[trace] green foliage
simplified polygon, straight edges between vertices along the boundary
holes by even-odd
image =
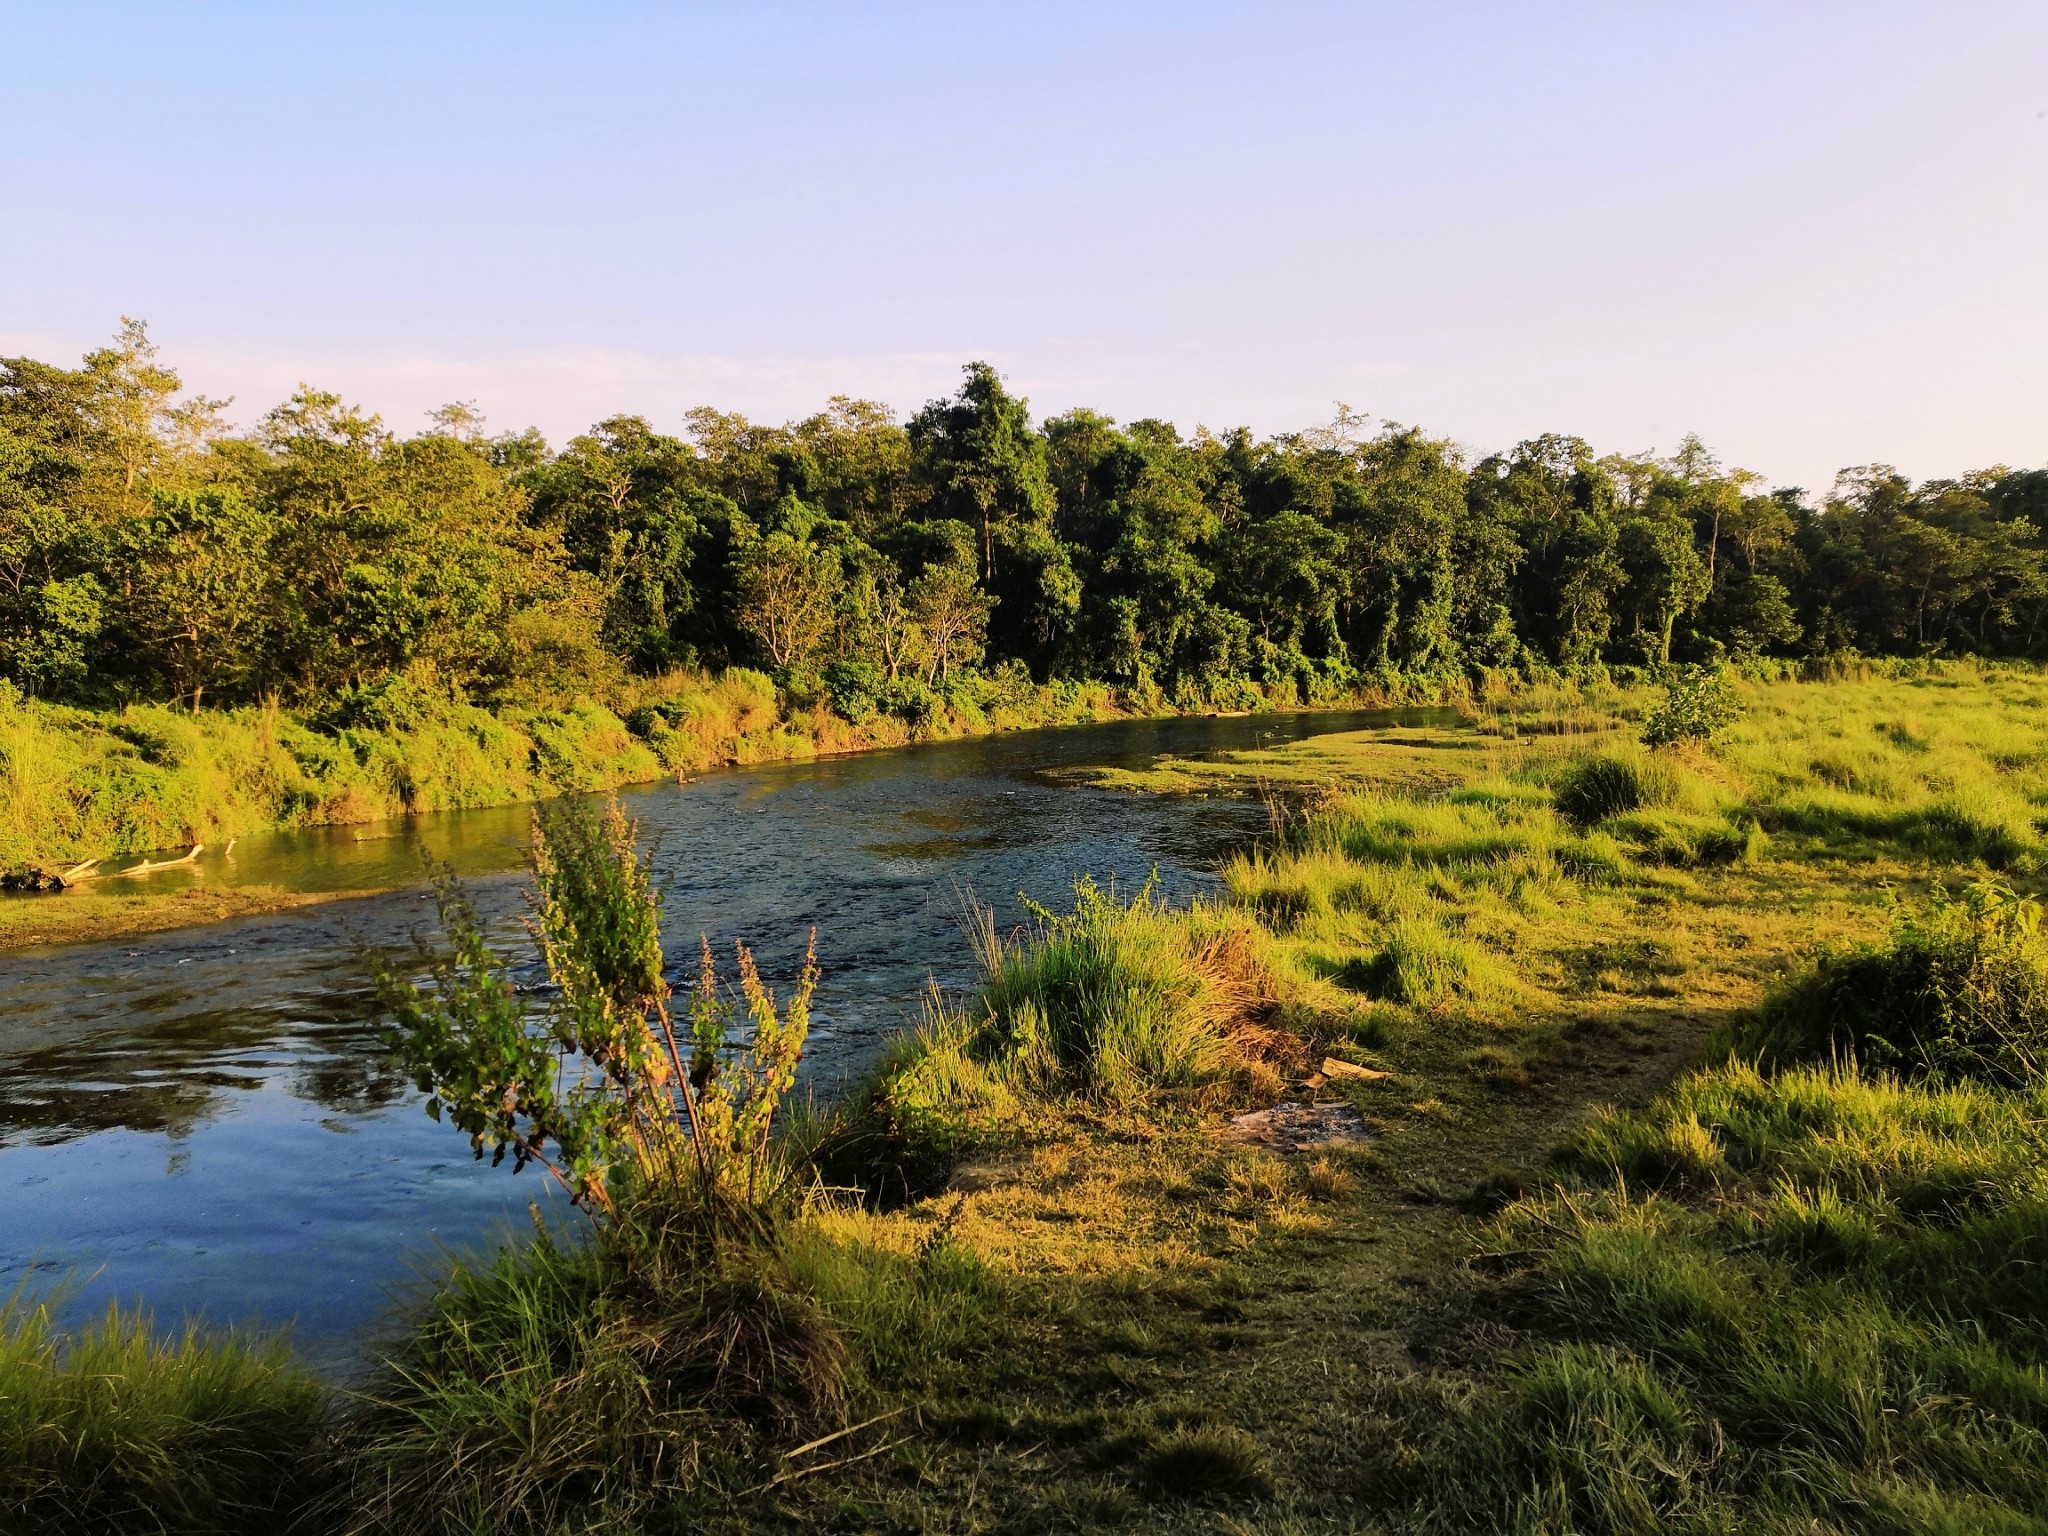
[[[1898,1070],[1943,1081],[1966,1078],[2016,1085],[2037,1082],[2048,1065],[2048,937],[2040,932],[2041,905],[1993,879],[1968,884],[1959,899],[1939,885],[1925,910],[1895,908],[1892,930],[1883,941],[1823,956],[1813,967],[1770,997],[1756,1021],[1738,1036],[1738,1048],[1784,1062],[1851,1058],[1874,1070]]]
[[[660,906],[632,826],[615,800],[555,802],[536,811],[533,836],[534,918],[528,925],[555,986],[544,1010],[523,1003],[457,883],[446,873],[436,883],[448,957],[424,949],[426,986],[386,969],[376,978],[380,1003],[396,1020],[388,1039],[413,1072],[431,1118],[448,1117],[496,1167],[510,1151],[516,1172],[534,1161],[554,1175],[578,1202],[614,1214],[622,1190],[692,1188],[716,1206],[735,1193],[750,1207],[769,1195],[771,1119],[793,1082],[807,1037],[809,1000],[817,980],[814,943],[793,996],[780,1012],[743,944],[739,948],[740,998],[751,1028],[744,1047],[729,1039],[735,1009],[718,978],[707,939],[691,1009],[687,1057],[671,1019],[660,933]]]
[[[1741,717],[1744,707],[1728,669],[1721,667],[1689,667],[1681,669],[1667,686],[1665,699],[1652,707],[1645,717],[1641,740],[1652,748],[1676,743],[1709,741]]]
[[[72,370],[21,358],[0,361],[0,672],[28,692],[83,703],[276,696],[312,707],[424,667],[467,698],[541,707],[677,668],[762,664],[807,705],[823,671],[847,715],[925,721],[913,698],[886,702],[867,672],[945,689],[983,666],[1024,665],[1038,678],[1102,679],[1143,709],[1335,702],[1367,686],[1398,695],[1731,655],[1749,668],[1793,653],[2031,655],[2048,564],[2030,472],[1995,471],[1916,487],[1882,465],[1845,474],[1820,510],[1792,490],[1765,495],[1689,437],[1669,459],[1598,457],[1583,440],[1549,433],[1468,466],[1455,445],[1391,423],[1375,435],[1346,407],[1332,425],[1260,441],[1074,411],[1039,423],[987,363],[968,364],[959,390],[899,425],[884,406],[839,398],[820,414],[777,427],[700,409],[681,438],[615,415],[554,451],[535,434],[487,436],[472,409],[451,406],[410,439],[332,393],[303,388],[242,438],[225,435],[215,402],[186,398],[136,323]],[[1710,736],[1721,702],[1694,677],[1651,719],[1652,742]]]
[[[53,1327],[48,1304],[29,1304],[19,1292],[0,1307],[0,1519],[18,1536],[156,1531],[171,1535],[277,1531],[310,1489],[312,1460],[328,1429],[327,1406],[319,1386],[291,1362],[284,1341],[211,1334],[192,1324],[174,1339],[157,1335],[147,1315],[110,1308],[104,1318],[66,1337]]]

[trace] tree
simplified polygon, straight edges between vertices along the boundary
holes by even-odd
[[[1265,641],[1287,648],[1298,648],[1319,631],[1332,632],[1336,606],[1346,589],[1341,563],[1342,538],[1304,513],[1285,511],[1239,530],[1230,543],[1226,564],[1235,601],[1249,613]]]
[[[1048,476],[1045,439],[1031,429],[1027,401],[1010,395],[993,367],[979,362],[967,365],[960,393],[928,404],[909,424],[909,439],[918,476],[930,498],[923,510],[934,520],[956,520],[977,529],[979,575],[998,615],[996,643],[1008,655],[1035,656],[1047,665],[1080,607],[1081,583],[1055,527],[1056,498]]]
[[[189,697],[195,712],[206,690],[228,691],[251,675],[271,610],[273,522],[269,515],[233,491],[211,490],[195,492],[156,492],[151,513],[123,529],[124,589],[121,611],[124,622],[169,679],[177,696]]]
[[[978,664],[982,658],[992,600],[976,586],[971,568],[944,564],[927,570],[912,583],[908,596],[922,638],[928,676],[943,684],[953,671]]]
[[[832,627],[836,564],[828,552],[778,530],[752,541],[739,555],[736,588],[739,601],[738,623],[757,640],[775,668],[788,669],[808,660]]]
[[[696,654],[688,621],[698,608],[699,592],[690,572],[707,532],[703,493],[694,484],[700,466],[688,444],[654,432],[642,417],[611,417],[570,442],[561,454],[524,472],[520,481],[532,499],[532,520],[557,530],[577,567],[598,581],[603,607],[603,641],[643,670],[656,670]]]

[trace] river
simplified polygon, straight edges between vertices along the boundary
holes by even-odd
[[[528,806],[257,837],[164,881],[272,883],[303,891],[383,888],[383,894],[135,940],[13,951],[0,962],[0,1294],[60,1282],[67,1317],[140,1300],[164,1326],[184,1317],[290,1327],[301,1354],[325,1371],[353,1371],[448,1250],[469,1251],[522,1224],[528,1200],[559,1206],[542,1175],[474,1163],[462,1136],[421,1113],[420,1098],[380,1044],[367,979],[374,956],[434,930],[422,859],[452,860],[494,929],[516,940]],[[1082,872],[1134,892],[1156,868],[1163,896],[1180,903],[1214,885],[1217,856],[1264,825],[1263,807],[1236,799],[1187,800],[1071,787],[1045,778],[1047,769],[1199,754],[1423,718],[1414,714],[1350,712],[1142,721],[1024,732],[808,762],[729,770],[621,796],[653,849],[673,981],[686,986],[702,931],[729,964],[733,939],[749,942],[771,984],[788,984],[813,925],[823,972],[801,1090],[827,1097],[912,1016],[928,978],[956,987],[971,981],[971,957],[958,923],[959,893],[970,889],[1016,923],[1018,892],[1060,906]]]

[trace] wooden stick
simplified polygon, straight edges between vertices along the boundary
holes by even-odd
[[[888,1442],[861,1453],[840,1459],[785,1471],[753,1492],[765,1492],[782,1483],[804,1476],[853,1464],[887,1452],[909,1442],[912,1437],[906,1436],[896,1441]]]
[[[784,1453],[785,1459],[791,1459],[805,1454],[864,1429],[901,1415],[907,1408],[899,1408],[830,1434]]]
[[[114,872],[117,877],[133,876],[156,872],[160,870],[187,865],[195,863],[204,845],[196,844],[185,855],[177,859],[161,861],[147,861],[123,870]]]

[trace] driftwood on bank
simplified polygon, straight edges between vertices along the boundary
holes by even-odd
[[[144,861],[124,869],[104,871],[98,867],[104,858],[93,858],[60,869],[38,864],[22,866],[0,875],[0,890],[27,892],[52,892],[73,888],[93,880],[147,875],[165,870],[193,867],[205,849],[205,844],[195,844],[178,858]],[[230,856],[236,840],[232,837],[221,852]]]
[[[181,858],[159,861],[148,861],[113,872],[113,877],[137,876],[194,864],[205,845],[196,844]]]

